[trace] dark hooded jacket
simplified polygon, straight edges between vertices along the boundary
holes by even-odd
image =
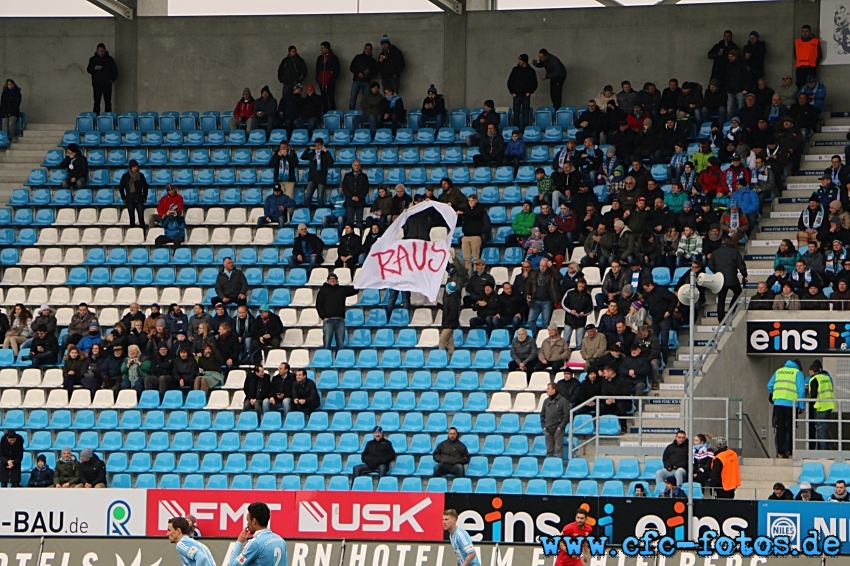
[[[110,56],[107,50],[102,57],[96,52],[89,60],[87,71],[92,76],[92,85],[99,86],[104,86],[115,81],[118,76],[118,70],[114,59]]]
[[[0,117],[19,116],[22,99],[21,89],[17,85],[11,89],[3,87],[2,94],[0,94]]]

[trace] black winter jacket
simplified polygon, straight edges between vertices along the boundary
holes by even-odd
[[[80,462],[80,469],[81,483],[94,486],[101,483],[106,485],[107,483],[106,470],[104,462],[95,454],[86,462]]]
[[[229,297],[241,294],[247,295],[248,291],[248,285],[247,280],[244,274],[241,270],[234,268],[231,272],[230,278],[226,275],[224,269],[220,271],[216,279],[215,286],[215,291],[220,298]]]
[[[10,89],[3,87],[2,93],[0,96],[0,117],[19,116],[22,99],[21,91],[19,87],[15,86],[14,88]]]
[[[334,164],[334,159],[329,151],[323,151],[321,157],[321,169],[318,169],[315,149],[309,148],[303,151],[301,155],[301,159],[309,162],[308,180],[320,184],[326,184],[327,180],[328,169]]]
[[[303,82],[307,75],[307,68],[306,63],[300,55],[293,57],[287,56],[282,59],[278,69],[278,79],[280,83],[289,85]]]
[[[323,257],[324,244],[320,238],[314,234],[309,233],[305,236],[299,235],[295,238],[292,255],[305,255],[304,249],[304,245],[308,244],[314,254],[320,257]]]
[[[87,67],[87,71],[92,77],[92,85],[100,86],[104,86],[116,80],[118,76],[118,70],[114,59],[110,56],[107,50],[102,57],[96,52],[90,59]]]
[[[377,62],[373,56],[360,53],[353,58],[349,69],[353,76],[353,81],[366,82],[370,82],[370,79],[375,76],[377,68]],[[362,77],[357,76],[362,73]]]
[[[345,302],[347,297],[357,295],[358,291],[352,286],[332,285],[326,282],[318,292],[316,298],[316,307],[318,314],[321,319],[339,318],[345,318]]]
[[[689,458],[689,444],[686,442],[681,445],[674,441],[667,446],[663,453],[662,459],[664,467],[667,470],[677,469],[680,468],[687,469]]]
[[[460,464],[464,465],[469,463],[470,457],[467,447],[459,440],[453,441],[446,439],[438,444],[434,452],[434,460],[438,463],[450,466]]]
[[[381,465],[388,465],[395,460],[396,454],[391,442],[384,437],[379,440],[372,440],[368,441],[362,454],[362,460],[371,470],[375,470]]]
[[[518,96],[524,96],[535,92],[538,87],[538,82],[537,75],[533,68],[529,66],[522,67],[517,65],[511,71],[507,84],[509,92]]]
[[[366,173],[362,171],[356,174],[353,170],[346,173],[343,178],[341,188],[345,198],[344,206],[347,208],[351,207],[356,208],[365,208],[369,189],[369,181]],[[359,198],[358,202],[353,200],[355,196]]]
[[[119,185],[119,193],[124,203],[145,203],[147,199],[149,187],[145,176],[140,171],[138,180],[135,184],[134,190],[131,190],[131,175],[128,171],[121,178]]]

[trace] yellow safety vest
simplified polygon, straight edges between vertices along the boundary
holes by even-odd
[[[798,395],[796,383],[797,369],[787,367],[783,367],[776,371],[775,375],[774,388],[772,394],[773,401],[782,400],[793,401],[797,399]]]
[[[814,404],[814,407],[817,412],[822,412],[835,410],[835,403],[831,400],[835,399],[832,381],[829,376],[823,373],[814,374],[810,379],[810,389],[812,381],[817,381],[818,387],[817,396],[817,400]]]

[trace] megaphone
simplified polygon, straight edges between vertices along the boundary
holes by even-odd
[[[718,273],[714,274],[700,274],[697,278],[697,287],[702,287],[716,294],[717,294],[724,284],[724,278],[722,274]],[[681,287],[677,293],[677,297],[682,305],[689,306],[691,303],[691,288],[690,284],[686,284]]]

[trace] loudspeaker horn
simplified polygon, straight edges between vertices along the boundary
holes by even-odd
[[[716,273],[718,274],[700,274],[697,278],[697,287],[702,287],[716,294],[717,294],[724,284],[724,278],[722,274]],[[677,297],[682,305],[690,306],[690,284],[686,284],[681,287],[677,293]]]

